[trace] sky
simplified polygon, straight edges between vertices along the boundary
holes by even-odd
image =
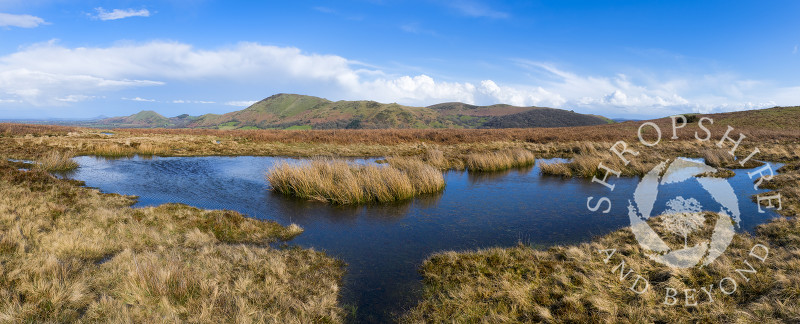
[[[134,1],[0,0],[0,119],[27,118],[81,118],[128,115],[143,110],[154,110],[164,115],[222,113],[238,110],[275,93],[296,93],[336,100],[371,100],[421,106],[453,101],[482,105],[497,104],[554,107],[618,118],[651,118],[691,112],[708,113],[800,104],[800,1],[483,1],[404,1],[382,0],[346,1],[227,1],[201,0]]]

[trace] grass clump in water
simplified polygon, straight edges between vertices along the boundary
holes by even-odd
[[[268,172],[267,179],[274,190],[280,193],[306,199],[320,200],[336,204],[359,204],[375,202],[384,203],[409,199],[417,195],[439,192],[444,188],[444,180],[441,171],[416,159],[391,158],[388,165],[359,165],[340,160],[331,160],[315,159],[306,164],[291,164],[284,162],[277,165]]]
[[[465,157],[465,163],[468,170],[472,172],[485,172],[500,171],[518,167],[532,166],[535,162],[535,157],[530,151],[523,149],[514,149],[494,152],[480,153],[476,153],[470,154]]]
[[[55,150],[44,153],[37,161],[36,167],[43,170],[48,171],[68,171],[76,169],[79,165],[71,158],[75,155],[70,152],[63,152]]]

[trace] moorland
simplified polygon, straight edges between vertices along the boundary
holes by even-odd
[[[394,193],[352,197],[355,202],[412,197],[415,192],[440,190],[435,174],[444,170],[487,172],[530,164],[530,157],[567,157],[571,161],[549,165],[544,172],[563,177],[589,177],[600,175],[599,162],[620,170],[622,176],[637,176],[668,156],[700,157],[721,170],[743,167],[727,153],[732,148],[729,142],[716,146],[730,127],[747,137],[736,149],[740,158],[759,148],[758,160],[785,163],[779,174],[762,185],[783,196],[781,217],[759,226],[755,232],[736,234],[728,252],[707,268],[676,270],[652,262],[642,254],[629,229],[623,229],[582,244],[537,248],[524,245],[467,251],[443,251],[428,258],[420,268],[425,288],[423,299],[398,320],[408,322],[800,322],[800,226],[797,219],[800,202],[800,107],[779,107],[761,110],[694,116],[672,138],[672,118],[650,120],[662,130],[661,144],[651,147],[640,144],[637,133],[642,121],[564,128],[481,129],[406,129],[250,130],[131,128],[108,129],[0,123],[0,249],[2,253],[0,320],[12,322],[148,322],[156,321],[227,322],[341,322],[347,318],[338,298],[345,265],[317,250],[276,245],[302,234],[302,227],[249,218],[236,212],[203,210],[178,204],[133,209],[134,197],[101,193],[76,181],[57,178],[49,172],[75,168],[69,157],[80,155],[119,157],[138,155],[180,156],[239,155],[316,157],[322,170],[342,157],[383,157],[391,168],[349,171],[357,183],[386,182],[388,178],[368,175],[388,169],[403,189]],[[769,246],[770,257],[765,262],[749,259],[757,271],[740,284],[736,295],[715,294],[714,301],[687,308],[664,305],[659,289],[716,285],[714,278],[736,275],[754,244]],[[619,261],[654,284],[650,294],[632,294],[611,269]],[[641,153],[634,164],[617,163],[609,148],[620,140]],[[712,138],[702,143],[695,138],[702,117],[713,118],[713,124],[704,124]],[[621,247],[607,265],[605,255],[596,252],[611,244]],[[307,198],[335,201],[313,192]],[[651,130],[643,135],[651,141],[656,135]],[[426,180],[411,180],[421,173]]]

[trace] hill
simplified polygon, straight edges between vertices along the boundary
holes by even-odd
[[[586,115],[560,109],[546,108],[537,108],[514,114],[493,117],[481,126],[484,128],[517,128],[540,127],[582,126],[609,124],[609,119],[592,115]]]
[[[109,125],[120,127],[169,127],[174,125],[169,118],[165,117],[154,111],[145,110],[129,116],[107,118],[97,121],[98,124]]]
[[[276,94],[260,101],[242,110],[223,114],[208,114],[200,116],[181,115],[176,117],[168,118],[151,111],[143,111],[130,116],[109,118],[95,122],[94,126],[115,127],[214,128],[219,129],[333,129],[356,128],[378,129],[383,128],[498,128],[521,127],[551,127],[596,125],[608,123],[609,119],[599,116],[580,114],[560,109],[536,107],[521,107],[501,104],[488,106],[479,106],[455,102],[438,104],[426,107],[417,107],[401,105],[394,103],[385,104],[372,101],[332,101],[317,97],[293,94]]]

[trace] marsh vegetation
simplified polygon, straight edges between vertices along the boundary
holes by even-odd
[[[269,245],[301,235],[301,227],[251,219],[236,212],[198,209],[176,204],[131,209],[132,197],[101,193],[73,181],[56,179],[45,171],[74,169],[72,155],[128,156],[271,155],[348,157],[387,156],[386,165],[356,165],[327,158],[300,165],[287,163],[272,170],[269,181],[277,192],[339,204],[392,202],[443,190],[443,170],[497,171],[531,164],[534,157],[565,157],[571,161],[539,164],[543,174],[589,178],[598,174],[599,161],[629,177],[641,174],[666,157],[682,156],[700,158],[729,175],[738,163],[712,143],[696,143],[691,127],[678,130],[679,141],[665,140],[656,151],[636,145],[636,122],[566,129],[484,130],[411,130],[249,131],[136,129],[114,130],[114,137],[84,128],[0,124],[0,216],[2,269],[0,273],[0,320],[12,322],[149,322],[153,321],[230,322],[342,322],[344,312],[339,297],[343,263],[310,248],[280,248]],[[435,253],[421,267],[425,288],[424,298],[401,318],[405,322],[500,321],[584,322],[589,321],[658,322],[686,321],[763,322],[799,321],[800,226],[796,217],[800,209],[800,146],[798,142],[796,109],[720,114],[711,130],[716,141],[729,123],[759,141],[760,159],[786,163],[781,172],[762,186],[782,195],[782,217],[759,226],[753,234],[737,233],[727,253],[702,271],[668,269],[644,257],[629,230],[622,229],[585,243],[535,249],[527,245]],[[714,303],[702,303],[696,307],[664,307],[662,294],[656,294],[667,286],[687,289],[716,284],[708,278],[736,277],[754,243],[770,246],[770,258],[763,263],[749,259],[757,269],[734,295],[716,294]],[[619,248],[613,262],[623,261],[652,284],[651,292],[633,296],[596,250],[613,245]],[[628,165],[618,162],[607,148],[622,139],[643,153]],[[8,158],[33,160],[39,163],[28,172]],[[692,237],[673,235],[677,245],[692,244]],[[668,129],[669,118],[653,121]],[[744,144],[739,149],[750,153],[754,144]],[[761,116],[772,121],[768,124],[756,124]]]
[[[289,239],[303,232],[301,228],[247,218],[236,212],[203,210],[176,204],[147,208],[131,208],[133,197],[99,193],[97,190],[79,187],[77,182],[56,179],[42,170],[21,171],[4,159],[0,164],[0,230],[0,260],[3,266],[0,272],[0,320],[4,322],[157,322],[164,321],[219,322],[256,321],[303,322],[340,321],[342,314],[337,302],[343,265],[319,252],[305,249],[277,249],[268,243]]]
[[[443,176],[439,170],[417,159],[391,159],[389,165],[361,164],[352,163],[345,160],[325,159],[318,158],[305,163],[291,164],[284,161],[268,171],[267,178],[273,190],[283,194],[305,199],[318,200],[340,205],[371,203],[385,203],[409,199],[415,196],[439,192],[444,189],[445,184]]]

